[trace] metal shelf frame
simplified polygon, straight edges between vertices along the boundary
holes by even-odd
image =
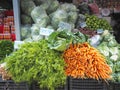
[[[20,29],[21,24],[20,19],[20,0],[12,0],[13,4],[14,17],[15,27],[16,40],[19,41],[21,40]]]

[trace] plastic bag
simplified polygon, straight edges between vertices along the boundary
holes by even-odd
[[[21,28],[21,37],[23,41],[25,39],[31,37],[31,25],[30,25],[26,24],[28,25],[22,25]]]
[[[39,6],[35,8],[34,8],[31,13],[31,16],[34,22],[39,24],[40,26],[44,27],[48,24],[49,24],[50,21],[48,16],[47,15],[47,14],[44,8],[43,8]]]
[[[37,40],[43,39],[43,36],[39,34],[40,30],[40,26],[37,24],[33,24],[31,28],[31,32],[32,38],[34,41],[39,41]]]
[[[61,21],[66,22],[67,22],[67,18],[68,16],[66,11],[59,9],[58,10],[54,12],[52,16],[53,16],[52,19],[51,23],[54,28],[57,29],[58,27],[58,25]]]
[[[22,12],[25,14],[30,16],[31,15],[31,11],[36,7],[35,3],[31,0],[26,1],[28,0],[20,0],[21,2],[20,6],[21,5]]]

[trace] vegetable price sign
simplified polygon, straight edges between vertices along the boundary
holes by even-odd
[[[100,34],[104,33],[103,32],[103,29],[97,29],[97,33]]]
[[[67,30],[71,30],[72,28],[70,24],[65,22],[60,22],[58,26],[60,27],[58,28],[66,29]]]
[[[48,36],[53,32],[55,31],[52,29],[44,28],[40,28],[40,35]]]
[[[82,22],[81,24],[80,22],[80,27],[83,28],[87,26],[86,23],[87,22]]]
[[[23,41],[15,41],[14,44],[14,49],[19,49],[20,45],[21,45],[25,42]]]

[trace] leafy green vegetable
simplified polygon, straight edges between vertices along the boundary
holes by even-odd
[[[66,30],[61,30],[63,31],[57,31],[52,33],[48,38],[49,48],[52,49],[59,51],[63,51],[67,48],[69,44],[74,43],[79,43],[77,42],[81,43],[86,41],[87,39],[87,37],[83,34],[79,32],[73,34],[73,33],[65,31]]]
[[[67,18],[68,16],[66,11],[61,9],[59,9],[55,11],[51,16],[54,16],[50,19],[52,20],[51,23],[54,28],[57,29],[59,24],[61,21],[66,22],[67,22]]]
[[[11,54],[13,52],[14,48],[13,42],[9,40],[1,40],[0,43],[0,60],[2,60],[7,56]]]
[[[101,35],[103,39],[102,40],[102,41],[98,47],[97,47],[104,56],[106,56],[107,60],[107,62],[110,66],[111,67],[113,72],[112,76],[112,80],[115,82],[120,82],[120,75],[119,77],[120,73],[120,43],[119,45],[115,39],[115,37],[111,34],[109,34],[111,33],[107,31],[109,30],[105,30],[102,35]]]
[[[25,43],[23,44],[20,49],[12,53],[12,55],[11,55],[5,59],[6,61],[6,67],[11,75],[12,75],[12,79],[16,82],[28,81],[30,83],[34,81],[37,81],[39,84],[40,88],[48,88],[49,90],[53,90],[60,85],[64,85],[66,80],[66,77],[64,72],[64,68],[65,64],[61,53],[50,49],[48,48],[48,44],[46,40],[41,40],[37,42]]]
[[[30,38],[31,36],[31,25],[22,25],[21,28],[21,39],[23,40],[27,38]]]

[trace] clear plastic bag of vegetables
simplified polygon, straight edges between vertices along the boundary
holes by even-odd
[[[33,20],[35,23],[39,23],[40,26],[44,26],[44,27],[50,22],[49,17],[48,17],[46,12],[45,9],[40,6],[39,6],[35,8],[34,8],[31,13],[31,16]]]
[[[39,41],[37,40],[43,39],[43,36],[39,34],[40,30],[40,28],[39,24],[33,24],[31,28],[31,32],[32,38],[34,41]]]
[[[75,12],[73,11],[78,11],[76,6],[73,4],[67,3],[63,3],[65,4],[61,4],[59,8],[64,10],[68,12],[72,11]]]
[[[25,13],[25,14],[30,16],[31,15],[31,11],[36,7],[35,3],[31,0],[20,0],[20,4],[22,12]]]
[[[78,16],[78,13],[76,12],[72,12],[72,11],[68,13],[68,22],[71,23],[75,24],[77,20]]]
[[[24,24],[32,24],[33,22],[32,18],[30,16],[23,14],[21,16],[21,23]]]
[[[66,22],[67,22],[67,20],[68,16],[66,11],[61,9],[59,9],[53,13],[52,16],[53,16],[52,19],[51,23],[54,28],[57,29],[58,27],[58,25],[61,21]]]
[[[30,38],[31,36],[31,25],[27,24],[28,25],[22,25],[21,28],[21,39],[23,40],[27,38]]]
[[[53,0],[50,4],[48,9],[47,10],[48,14],[53,12],[57,10],[59,6],[59,2],[57,0]]]

